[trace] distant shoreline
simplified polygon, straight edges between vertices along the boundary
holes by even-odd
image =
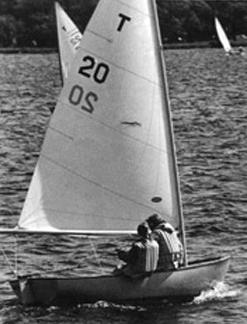
[[[43,54],[56,53],[58,52],[57,48],[31,47],[6,47],[4,48],[0,48],[0,54],[15,54],[19,53],[22,54],[26,53],[35,54]],[[163,49],[183,49],[202,48],[219,48],[221,47],[219,43],[216,41],[207,42],[209,41],[205,42],[201,42],[185,43],[177,43],[167,44],[163,45]],[[232,46],[247,46],[247,42],[246,40],[244,41],[239,41],[231,42]]]
[[[45,54],[54,53],[58,52],[57,48],[52,48],[34,47],[7,47],[3,48],[0,48],[0,54],[22,54],[26,53],[35,54]]]

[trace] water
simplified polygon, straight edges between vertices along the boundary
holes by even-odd
[[[0,323],[88,323],[92,324],[105,323],[144,323],[161,324],[234,323],[239,324],[247,322],[246,294],[247,244],[246,234],[247,192],[247,146],[246,142],[247,126],[247,65],[247,57],[226,57],[221,49],[166,51],[167,68],[173,114],[175,134],[185,218],[188,249],[190,260],[222,254],[232,254],[231,265],[224,284],[220,284],[214,291],[204,292],[191,303],[179,305],[165,305],[141,307],[126,307],[104,303],[66,308],[52,307],[47,308],[31,307],[26,308],[18,304],[6,280],[12,277],[17,269],[19,274],[30,273],[39,273],[49,276],[55,271],[61,275],[81,274],[81,270],[90,273],[100,273],[102,267],[110,271],[116,263],[115,249],[118,244],[118,237],[110,240],[102,239],[97,244],[95,239],[88,240],[62,236],[61,237],[45,236],[0,237],[0,247],[5,249],[8,261],[1,255],[0,280]],[[1,78],[0,95],[0,176],[0,226],[15,227],[19,215],[50,117],[50,108],[54,107],[61,86],[59,76],[58,59],[56,54],[36,55],[18,55],[0,55]],[[123,245],[130,245],[130,238],[124,238]],[[95,256],[99,254],[104,255],[100,262]],[[97,248],[88,256],[87,250],[92,251],[92,246]],[[16,250],[18,254],[18,268],[16,269]]]

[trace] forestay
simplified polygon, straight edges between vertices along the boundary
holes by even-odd
[[[174,163],[173,148],[168,108],[164,95],[165,86],[160,57],[160,50],[153,13],[152,2],[148,0],[101,0],[83,36],[83,41],[72,65],[71,71],[63,89],[52,117],[19,222],[20,227],[31,230],[56,230],[60,229],[90,231],[134,231],[137,225],[152,213],[159,212],[176,227],[180,228],[178,186],[176,178],[176,168]]]
[[[230,52],[232,48],[231,47],[231,46],[226,34],[225,33],[218,19],[215,16],[215,26],[217,33],[219,39],[222,45],[222,46],[226,52]]]
[[[62,77],[63,81],[68,76],[68,72],[75,54],[79,47],[82,35],[76,26],[70,18],[65,12],[59,4],[59,3],[55,2],[55,9],[57,25],[58,44],[61,69]]]

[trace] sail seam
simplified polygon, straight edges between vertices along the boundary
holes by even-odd
[[[61,214],[66,215],[75,215],[82,216],[82,215],[86,218],[94,217],[97,218],[102,219],[102,216],[104,219],[117,220],[113,217],[110,217],[106,215],[97,215],[93,213],[88,214],[90,213],[85,214],[81,212],[67,211],[51,208],[47,208],[37,208],[36,210],[29,214],[30,215],[36,214],[38,210],[43,210]],[[32,224],[36,223],[36,220],[32,220],[32,221],[25,222],[25,225]],[[126,217],[122,220],[129,220],[130,222],[134,220],[131,218]],[[44,216],[38,218],[41,219],[45,219],[46,221],[46,217]],[[52,227],[51,225],[48,226]],[[121,220],[121,218],[119,219]]]
[[[97,182],[86,177],[65,166],[62,164],[55,161],[48,156],[47,156],[44,154],[39,155],[41,156],[57,166],[76,176],[80,177],[80,178],[85,180],[90,183],[94,184],[96,186],[109,192],[114,195],[122,198],[128,201],[130,201],[140,206],[142,206],[153,211],[157,209],[155,209],[145,204],[139,202],[133,199],[131,199],[120,193],[114,191],[110,189],[103,185],[101,185]]]
[[[148,17],[152,17],[153,16],[147,13],[144,13],[146,12],[140,10],[135,7],[125,3],[126,2],[124,2],[120,0],[118,0],[119,3],[124,6],[133,10],[134,11],[135,11],[143,15]]]
[[[65,133],[58,129],[56,129],[53,127],[49,126],[48,129],[50,129],[50,130],[55,132],[68,139],[72,141],[74,140],[73,136],[71,136]]]
[[[90,116],[85,116],[83,113],[83,117],[81,117],[81,113],[79,113],[76,109],[72,108],[69,104],[63,102],[63,101],[59,101],[64,105],[66,105],[66,107],[74,111],[78,116],[82,118],[87,117],[87,118],[91,119],[97,123],[102,125],[114,131],[119,134],[123,135],[124,137],[129,138],[136,142],[140,143],[143,145],[148,146],[154,149],[159,152],[164,152],[162,153],[166,154],[168,153],[164,150],[149,143],[150,142],[145,142],[141,140],[123,132],[118,130],[117,128],[112,127],[97,119]],[[60,130],[50,125],[49,124],[48,129],[54,130],[53,131],[58,133],[71,140],[75,139],[71,136],[64,133]]]
[[[94,31],[89,29],[88,28],[86,32],[88,32],[100,38],[105,40],[110,43],[112,43],[112,40],[109,38],[103,36],[98,33],[97,33]]]
[[[93,55],[100,59],[102,59],[106,62],[110,64],[116,68],[120,70],[128,73],[133,75],[154,85],[157,86],[163,90],[164,89],[163,84],[150,79],[135,72],[121,66],[104,57],[101,56],[94,52],[94,51],[83,48],[85,47],[80,46],[80,48],[84,50],[84,51]],[[100,38],[109,41],[107,42],[111,42],[111,40],[107,39],[100,35],[90,30],[88,30],[86,31]]]

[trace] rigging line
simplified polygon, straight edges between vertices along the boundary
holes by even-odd
[[[101,261],[101,259],[100,259],[94,244],[93,243],[93,242],[90,237],[88,239],[90,243],[92,249],[96,260],[97,260],[97,262],[102,274],[104,273],[103,268]]]
[[[175,179],[175,183],[173,183],[172,190],[174,190],[176,203],[174,206],[179,218],[181,232],[182,234],[182,241],[184,248],[185,253],[184,258],[185,265],[187,265],[186,244],[185,231],[183,213],[182,206],[182,202],[180,194],[180,185],[178,173],[177,156],[176,158],[175,140],[173,130],[171,111],[170,104],[169,93],[165,60],[164,56],[161,51],[161,35],[159,25],[159,21],[157,7],[155,0],[151,0],[150,2],[152,6],[152,10],[154,15],[154,19],[156,34],[156,38],[157,46],[160,46],[160,49],[158,53],[161,71],[161,79],[163,79],[164,95],[163,99],[166,104],[163,111],[167,117],[166,125],[167,125],[166,129],[169,134],[170,150],[171,155],[168,161],[169,165],[174,166],[170,170],[172,171],[174,179]]]
[[[17,272],[15,272],[15,269],[12,265],[6,253],[5,252],[3,247],[1,246],[0,248],[5,260],[6,260],[7,263],[11,272],[13,273],[16,278],[17,276]]]
[[[103,189],[108,192],[125,200],[136,204],[137,205],[144,207],[152,211],[156,210],[156,209],[143,203],[141,203],[133,199],[131,199],[120,193],[112,190],[103,185],[99,184],[99,183],[84,176],[65,166],[58,162],[43,154],[41,156],[45,159],[46,159],[51,163],[55,165],[80,178],[102,189]]]
[[[15,241],[15,248],[16,246],[15,255],[15,272],[18,277],[18,246],[17,237],[18,236],[14,235]]]

